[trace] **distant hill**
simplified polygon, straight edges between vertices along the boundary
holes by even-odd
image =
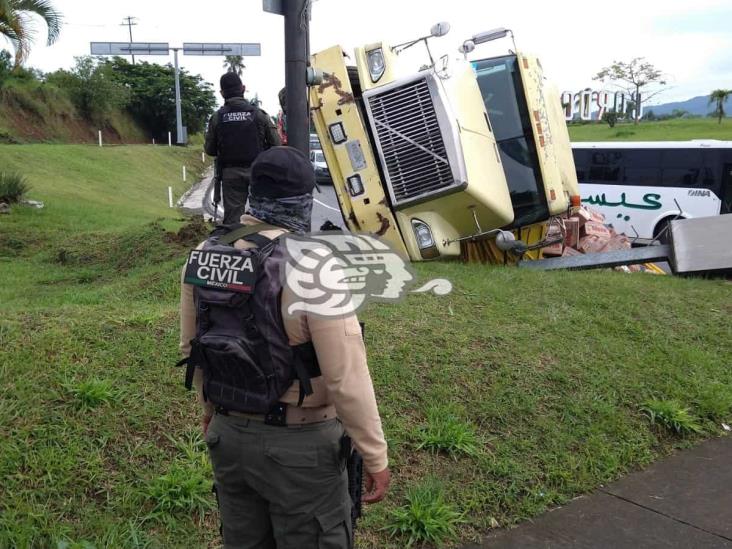
[[[644,105],[643,110],[644,114],[651,110],[656,116],[670,114],[676,109],[684,110],[693,115],[705,116],[714,110],[714,105],[709,105],[709,95],[694,97],[685,101],[673,102],[657,105]],[[732,116],[732,96],[726,100],[724,107],[728,117]]]

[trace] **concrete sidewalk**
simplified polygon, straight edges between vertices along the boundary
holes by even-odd
[[[682,451],[640,472],[632,474],[588,496],[584,496],[511,530],[502,530],[491,534],[479,545],[470,545],[463,549],[554,548],[709,548],[732,549],[732,435],[708,441],[693,449]]]
[[[181,208],[184,213],[191,215],[199,215],[203,214],[203,210],[202,205],[205,193],[209,186],[213,175],[213,168],[209,168],[204,175],[204,178],[200,181],[192,186],[179,200],[177,205]]]

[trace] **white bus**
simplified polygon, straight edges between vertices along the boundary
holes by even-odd
[[[671,219],[706,217],[732,212],[732,141],[697,140],[682,142],[580,142],[572,144],[575,164],[583,203],[600,211],[617,232],[645,242],[666,234],[664,230]]]

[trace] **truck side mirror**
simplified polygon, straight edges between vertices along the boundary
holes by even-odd
[[[432,37],[440,37],[445,35],[449,32],[450,28],[449,22],[439,22],[434,25],[430,28],[430,33]]]

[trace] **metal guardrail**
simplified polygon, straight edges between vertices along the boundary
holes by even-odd
[[[646,247],[591,254],[535,260],[522,261],[517,265],[521,268],[537,270],[551,270],[566,269],[577,270],[601,268],[609,268],[618,266],[661,261],[668,261],[671,256],[671,245],[656,245]]]

